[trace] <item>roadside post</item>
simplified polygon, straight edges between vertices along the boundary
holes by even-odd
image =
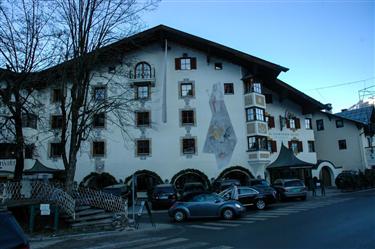
[[[148,216],[153,227],[156,227],[155,222],[154,224],[151,210],[148,200],[142,200],[141,203],[141,205],[137,213],[137,217],[136,228],[137,230],[139,226],[139,221],[143,213],[145,206],[148,214]]]
[[[133,222],[135,222],[135,183],[137,178],[135,174],[133,174],[132,179],[132,214]]]

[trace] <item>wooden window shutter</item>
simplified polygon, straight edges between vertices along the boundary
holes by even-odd
[[[181,70],[181,62],[180,58],[175,58],[175,70]]]
[[[277,142],[275,141],[271,141],[271,151],[272,153],[277,152]]]
[[[292,142],[293,141],[288,141],[288,148],[291,148]]]
[[[268,127],[270,128],[274,128],[275,126],[275,121],[273,116],[269,116],[268,119]]]
[[[295,118],[296,129],[300,129],[301,128],[300,119],[299,118]]]
[[[197,69],[197,62],[195,57],[192,57],[191,60],[191,69]]]
[[[302,141],[298,141],[298,152],[303,152],[303,148]]]
[[[290,123],[289,119],[286,119],[286,127],[289,128],[290,128]]]

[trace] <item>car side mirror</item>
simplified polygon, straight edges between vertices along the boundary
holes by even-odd
[[[221,201],[222,200],[219,199],[215,200],[215,203],[220,203]]]

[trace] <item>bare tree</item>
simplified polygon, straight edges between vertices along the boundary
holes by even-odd
[[[66,172],[66,188],[68,192],[71,190],[76,170],[77,154],[80,149],[82,142],[88,138],[92,125],[92,118],[99,113],[106,113],[113,123],[125,132],[130,122],[129,110],[131,113],[133,95],[129,89],[124,88],[124,80],[120,77],[125,77],[125,74],[118,72],[113,76],[107,77],[106,88],[113,88],[113,92],[103,99],[99,99],[92,94],[91,82],[94,77],[105,77],[100,72],[102,66],[111,61],[120,64],[124,61],[121,51],[116,50],[116,45],[106,46],[111,43],[138,31],[142,23],[140,15],[156,7],[159,0],[57,0],[60,17],[61,40],[65,47],[66,62],[58,67],[63,77],[62,83],[65,89],[69,89],[61,102],[61,112],[64,120],[61,133],[62,155],[64,165]]]
[[[7,140],[15,144],[15,152],[16,164],[14,176],[15,181],[21,179],[24,167],[24,150],[25,140],[23,130],[23,118],[34,117],[40,105],[40,104],[33,91],[40,86],[40,77],[35,73],[53,64],[56,58],[55,48],[53,41],[53,35],[48,26],[53,13],[52,8],[49,8],[49,2],[41,0],[4,0],[0,2],[0,67],[6,68],[0,70],[0,102],[7,111],[2,114],[0,120],[0,128],[7,131],[7,135],[1,139]]]

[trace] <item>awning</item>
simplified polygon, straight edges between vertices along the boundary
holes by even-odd
[[[46,173],[53,174],[59,172],[63,171],[62,170],[50,168],[44,165],[38,160],[36,159],[34,164],[33,167],[27,170],[24,170],[24,174],[29,175],[42,173]]]
[[[272,169],[270,170],[279,169],[294,169],[307,168],[311,168],[316,165],[315,164],[309,163],[301,160],[296,157],[292,149],[291,148],[289,149],[282,144],[280,152],[277,158],[274,162],[267,166],[267,169]]]

